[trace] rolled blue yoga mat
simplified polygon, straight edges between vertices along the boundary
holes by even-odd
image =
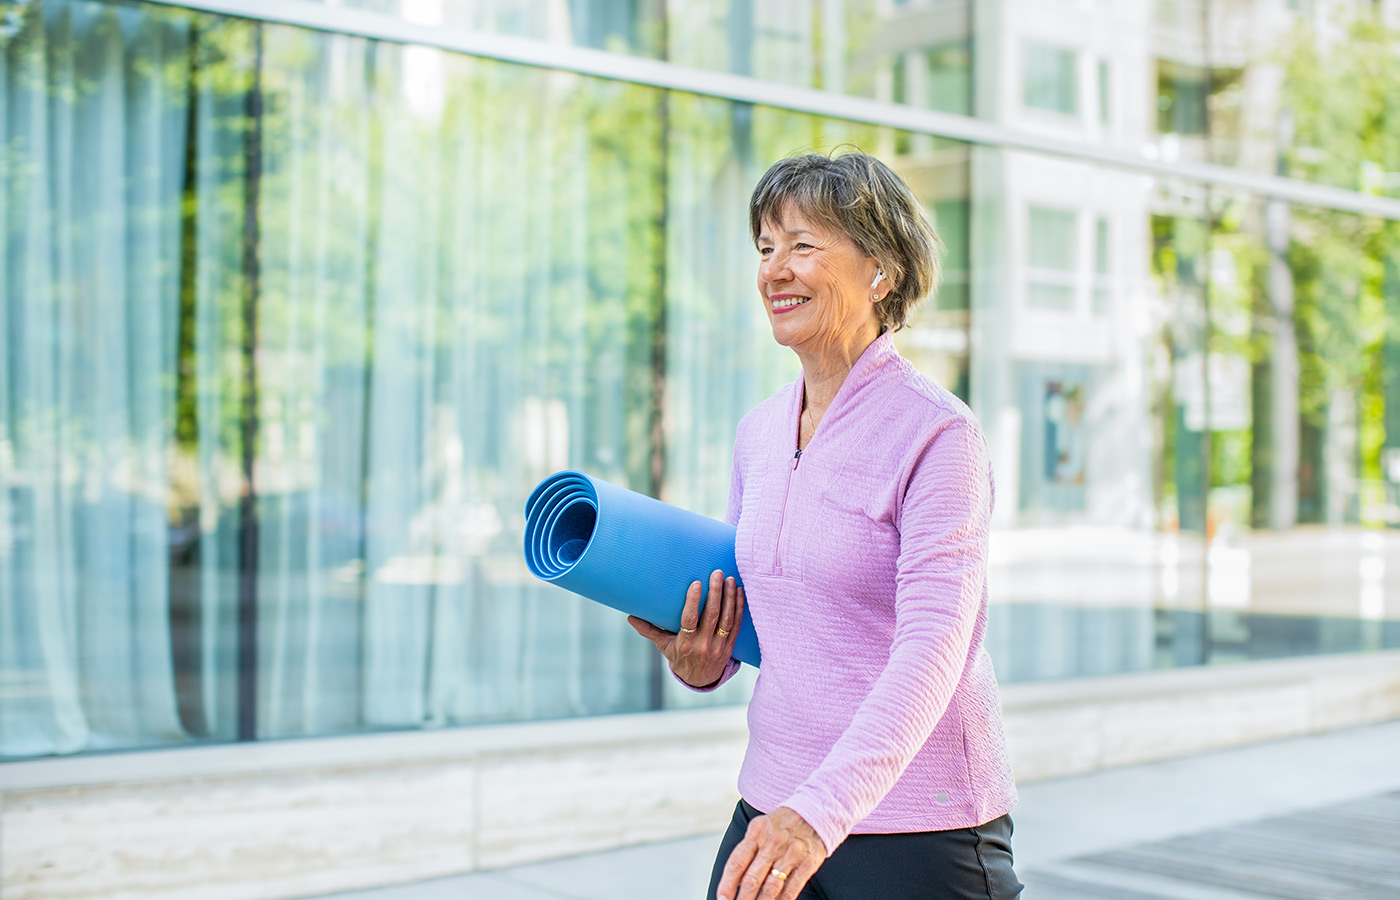
[[[694,580],[707,584],[710,573],[717,569],[738,579],[734,527],[575,471],[563,471],[547,477],[534,490],[527,501],[524,553],[530,571],[541,579],[673,632],[678,630],[687,589]],[[760,663],[759,643],[746,607],[732,656],[755,667]]]

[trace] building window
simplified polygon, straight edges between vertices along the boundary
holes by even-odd
[[[1112,298],[1109,222],[1107,218],[1100,216],[1095,219],[1095,259],[1093,305],[1093,311],[1096,316],[1107,315]]]
[[[1027,307],[1051,311],[1071,312],[1074,308],[1076,241],[1076,214],[1074,210],[1034,206],[1029,207],[1027,270]]]
[[[944,243],[945,249],[942,259],[942,279],[936,295],[936,307],[942,310],[967,310],[969,306],[969,282],[970,262],[968,237],[970,233],[969,220],[969,202],[963,199],[937,201],[929,207],[937,232]]]
[[[969,40],[960,40],[936,46],[923,51],[904,54],[897,58],[893,67],[892,98],[896,103],[964,115],[972,114],[971,59],[971,44]]]
[[[1200,135],[1205,133],[1207,125],[1207,110],[1206,103],[1208,76],[1205,68],[1160,61],[1158,67],[1158,112],[1157,125],[1159,134]]]
[[[972,52],[970,38],[941,45],[930,49],[926,54],[929,76],[929,94],[927,106],[932,109],[964,115],[972,115],[972,94],[971,71]]]
[[[1111,119],[1110,111],[1111,105],[1110,85],[1109,81],[1110,69],[1108,60],[1100,60],[1098,64],[1098,89],[1099,115],[1101,123],[1108,125]]]
[[[1024,56],[1024,103],[1027,107],[1076,116],[1078,110],[1078,83],[1075,51],[1035,44],[1026,44]]]

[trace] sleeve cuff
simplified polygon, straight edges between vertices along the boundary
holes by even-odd
[[[849,832],[840,828],[836,823],[831,822],[828,816],[824,816],[813,799],[800,793],[789,798],[780,805],[793,810],[816,831],[823,843],[828,858],[843,841]]]

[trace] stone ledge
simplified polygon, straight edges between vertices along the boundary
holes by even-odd
[[[712,738],[717,735],[746,735],[745,710],[740,706],[444,729],[437,731],[409,731],[230,744],[180,746],[164,749],[0,763],[0,792],[76,786],[226,776],[234,774],[365,767],[444,760],[458,760],[568,747],[627,745],[639,740]]]

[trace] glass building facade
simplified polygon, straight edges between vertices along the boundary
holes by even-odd
[[[1003,682],[1400,647],[1400,60],[1393,51],[1400,4],[1216,0],[909,0],[362,0],[183,4],[10,0],[0,17],[0,758],[535,720],[745,701],[753,673],[704,698],[679,690],[619,615],[530,578],[520,553],[524,498],[545,474],[572,467],[714,516],[724,511],[734,425],[750,407],[796,375],[796,359],[773,343],[756,292],[745,208],[750,187],[775,158],[852,143],[879,155],[909,179],[946,242],[943,285],[897,342],[922,370],[969,401],[988,433],[998,485],[988,642]]]

